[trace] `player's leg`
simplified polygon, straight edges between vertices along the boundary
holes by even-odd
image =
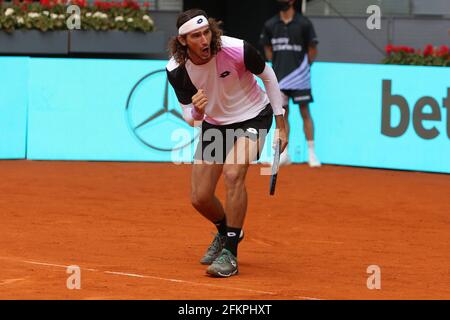
[[[227,221],[224,209],[220,201],[215,194],[216,186],[222,172],[223,164],[208,164],[204,163],[200,164],[193,164],[192,176],[191,197],[192,204],[196,210],[215,225],[218,231],[200,261],[201,264],[208,265],[212,263],[222,251],[226,241]]]
[[[226,193],[225,210],[227,214],[227,221],[228,227],[237,228],[241,228],[243,224],[247,207],[247,194],[245,184],[245,180],[249,165],[250,162],[256,159],[257,149],[257,142],[246,138],[239,138],[237,141],[224,166],[223,171]],[[230,161],[230,160],[234,153],[237,157],[237,161]]]
[[[273,119],[272,111],[266,112],[268,107],[259,116],[246,122],[241,124],[237,130],[242,130],[241,133],[236,134],[237,139],[232,148],[227,154],[223,169],[223,173],[226,191],[225,211],[227,216],[227,224],[228,228],[241,229],[243,225],[247,208],[247,193],[245,185],[245,179],[250,164],[258,159],[263,148],[267,134],[270,129]],[[232,242],[231,250],[236,256],[237,252],[237,241]],[[236,231],[237,235],[239,235],[239,230]]]
[[[215,195],[216,186],[222,172],[223,164],[223,157],[218,149],[215,148],[216,138],[220,142],[222,134],[219,128],[206,122],[202,123],[200,140],[195,153],[191,182],[191,202],[195,209],[215,225],[218,231],[203,257],[199,260],[201,264],[211,264],[222,250],[226,240],[226,217],[224,209],[220,201]],[[222,148],[222,144],[220,143],[220,148]]]
[[[259,159],[267,134],[271,127],[273,120],[273,113],[269,104],[265,109],[255,118],[233,125],[233,133],[231,138],[227,133],[225,142],[230,142],[228,151],[228,143],[225,152],[226,156],[223,170],[226,193],[225,211],[227,216],[227,236],[225,247],[220,254],[208,268],[207,272],[213,276],[228,277],[238,273],[237,258],[237,248],[239,241],[239,236],[242,229],[247,209],[247,191],[245,187],[245,180],[248,169],[250,163]]]
[[[237,139],[236,143],[231,151],[228,155],[223,168],[223,172],[226,191],[226,196],[225,209],[227,216],[227,237],[224,249],[217,259],[211,265],[206,271],[213,276],[228,277],[238,273],[237,258],[237,248],[247,209],[247,192],[245,184],[245,180],[248,170],[249,164],[257,159],[258,155],[258,150],[262,150],[265,137],[254,140],[242,137]]]
[[[300,103],[300,111],[303,121],[303,127],[308,146],[308,155],[309,159],[308,162],[311,167],[318,167],[321,165],[315,153],[314,144],[314,125],[312,117],[310,112],[308,103]]]
[[[215,195],[216,186],[222,172],[223,164],[211,164],[204,163],[200,164],[194,164],[192,169],[191,190],[191,200],[192,204],[196,210],[213,223],[217,223],[225,218],[225,212],[223,207],[219,200]]]

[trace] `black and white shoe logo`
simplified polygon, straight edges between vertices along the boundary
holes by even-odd
[[[219,76],[222,78],[224,78],[230,75],[232,73],[228,71],[226,71],[224,72]]]

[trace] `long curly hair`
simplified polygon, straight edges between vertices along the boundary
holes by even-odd
[[[191,9],[182,13],[178,16],[176,25],[178,29],[186,22],[195,17],[201,15],[205,16],[208,20],[210,29],[212,34],[211,47],[211,55],[214,55],[221,50],[222,46],[221,39],[223,32],[220,27],[221,22],[207,16],[207,15],[203,10],[197,9]],[[177,36],[170,38],[168,49],[169,56],[174,58],[179,65],[184,64],[188,58],[188,50],[187,46],[183,46],[179,41]],[[186,38],[186,35],[181,36]]]

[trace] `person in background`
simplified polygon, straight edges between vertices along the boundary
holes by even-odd
[[[282,94],[283,98],[283,106],[286,111],[284,115],[286,123],[287,134],[289,135],[288,111],[289,99],[292,99],[294,103],[299,105],[301,114],[303,121],[303,127],[308,146],[308,162],[311,167],[320,167],[321,164],[315,152],[314,143],[314,124],[310,113],[309,106],[313,99],[311,92],[310,67],[317,55],[317,46],[318,42],[313,25],[310,20],[296,11],[294,6],[296,0],[277,0],[280,12],[265,22],[260,38],[267,60],[272,61],[272,66],[277,76]],[[285,165],[290,163],[290,159],[287,148],[280,157],[280,164]]]

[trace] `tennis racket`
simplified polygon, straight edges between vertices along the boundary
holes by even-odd
[[[272,169],[270,183],[270,195],[274,195],[275,191],[276,184],[279,167],[280,157],[281,139],[278,139],[275,146],[274,156],[272,165]]]

